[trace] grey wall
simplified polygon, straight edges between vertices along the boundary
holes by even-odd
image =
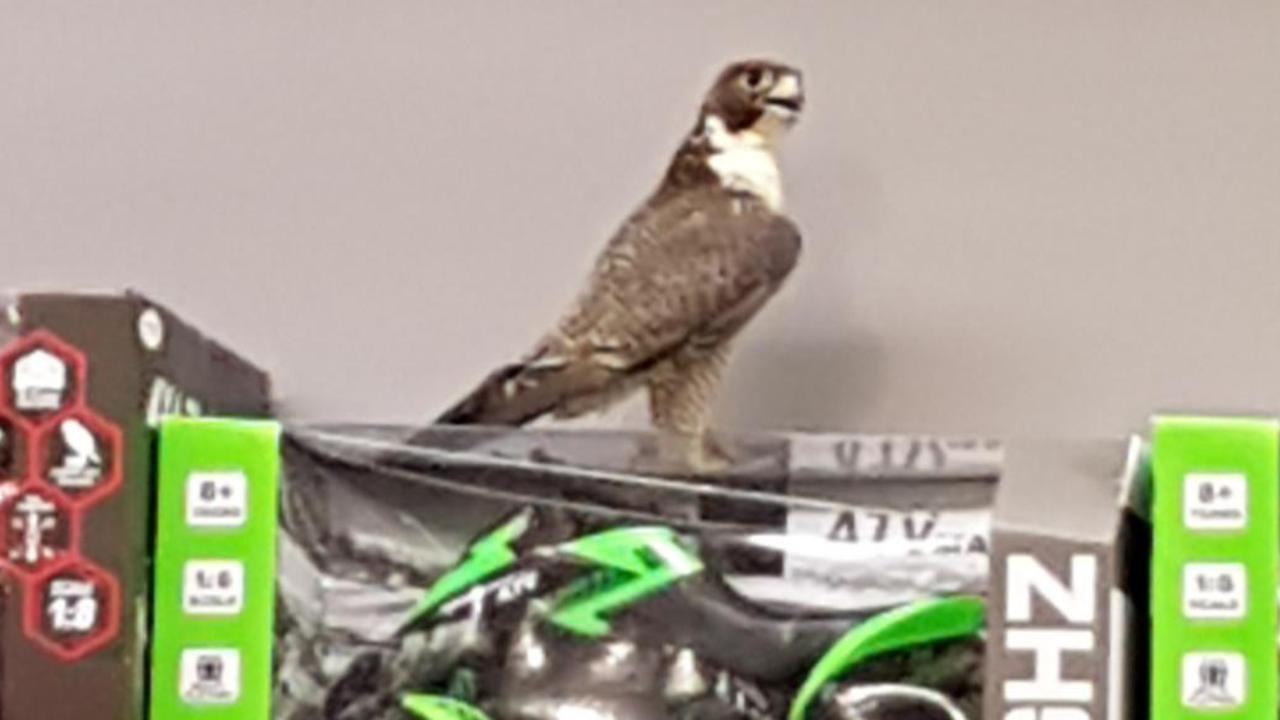
[[[569,298],[598,246],[655,181],[711,75],[726,60],[765,52],[805,67],[812,104],[783,159],[790,207],[806,232],[807,254],[791,285],[744,338],[722,407],[726,426],[999,432],[1128,430],[1155,408],[1280,409],[1280,42],[1280,3],[1185,0],[761,2],[367,2],[64,3],[35,0],[0,5],[0,288],[141,287],[274,369],[291,413],[314,419],[410,420],[436,411],[495,362],[522,351]]]

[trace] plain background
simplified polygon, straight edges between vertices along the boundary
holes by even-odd
[[[729,59],[766,54],[804,67],[811,102],[782,159],[789,208],[806,233],[806,254],[792,282],[743,338],[720,409],[724,427],[1000,433],[1100,433],[1139,429],[1153,409],[1280,412],[1280,3],[1191,0],[712,2],[412,2],[31,2],[0,4],[0,288],[139,288],[274,371],[287,412],[306,419],[413,421],[438,411],[492,366],[523,351],[569,300],[602,241],[655,183],[713,74]]]

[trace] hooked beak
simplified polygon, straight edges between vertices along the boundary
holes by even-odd
[[[777,109],[787,114],[797,115],[802,111],[805,98],[800,76],[796,73],[789,73],[779,78],[765,98],[765,104],[771,108]]]

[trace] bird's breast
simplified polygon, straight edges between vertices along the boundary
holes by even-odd
[[[783,198],[779,169],[774,154],[764,147],[739,146],[725,148],[709,155],[706,162],[726,189],[749,193],[757,197],[774,213],[782,212]]]

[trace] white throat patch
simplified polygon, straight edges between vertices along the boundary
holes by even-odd
[[[703,130],[713,151],[707,162],[726,188],[749,193],[759,197],[773,212],[782,212],[783,198],[779,170],[770,141],[761,133],[748,129],[734,133],[729,131],[719,117],[710,114],[705,118]]]

